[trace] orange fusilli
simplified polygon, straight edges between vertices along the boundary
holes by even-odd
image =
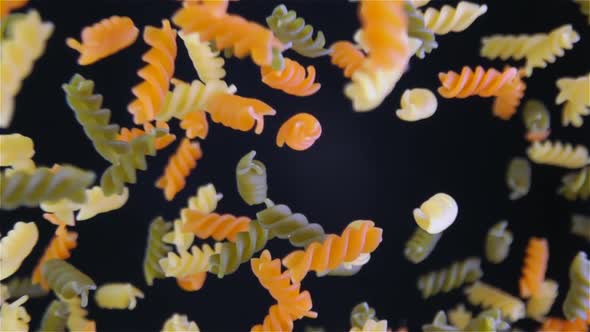
[[[170,202],[175,196],[175,195],[183,189],[185,185],[186,177],[190,174],[191,170],[195,168],[198,160],[203,156],[202,151],[198,142],[191,142],[188,138],[183,139],[175,153],[170,157],[166,166],[164,173],[156,182],[156,187],[164,190],[165,198]]]
[[[285,143],[294,150],[301,151],[305,150],[312,146],[317,139],[321,136],[322,130],[320,123],[313,115],[306,113],[300,113],[295,115],[282,124],[277,134],[276,141],[277,146],[282,147]]]
[[[205,282],[207,276],[207,272],[199,272],[183,277],[177,277],[177,283],[180,288],[186,291],[191,292],[200,290],[203,286]]]
[[[185,130],[186,137],[192,139],[197,137],[201,139],[205,139],[208,133],[209,126],[205,112],[200,110],[196,110],[188,113],[185,115],[180,124],[181,128]]]
[[[353,73],[359,68],[360,68],[366,56],[353,44],[347,41],[339,41],[332,44],[330,48],[332,50],[331,57],[331,63],[343,69],[345,78],[351,78]]]
[[[117,140],[128,142],[147,133],[151,133],[155,128],[163,129],[169,132],[169,127],[167,123],[159,121],[157,121],[155,127],[149,122],[143,125],[144,129],[136,128],[121,128],[121,129],[117,137]],[[175,134],[167,133],[155,139],[155,148],[159,150],[164,148],[171,144],[176,138]]]
[[[206,214],[196,210],[188,209],[183,209],[181,212],[181,218],[183,222],[183,232],[191,232],[201,239],[206,239],[210,237],[217,241],[228,240],[234,242],[238,233],[247,231],[251,219],[247,217],[239,217],[229,214],[220,215],[215,213]]]
[[[220,123],[230,128],[242,131],[250,131],[256,124],[255,131],[256,135],[262,133],[264,126],[264,116],[267,115],[271,116],[276,114],[276,111],[270,106],[259,100],[252,98],[247,98],[229,94],[219,93],[210,99],[207,111],[211,116],[211,120],[216,123]]]
[[[532,237],[529,241],[525,255],[524,264],[522,268],[522,276],[519,282],[520,293],[521,297],[526,298],[537,294],[545,277],[549,253],[547,239]]]
[[[316,72],[315,67],[311,66],[307,66],[307,78],[306,75],[306,70],[302,65],[295,61],[287,58],[285,58],[285,64],[283,70],[277,71],[270,66],[265,66],[261,67],[261,71],[262,81],[267,85],[272,88],[280,90],[288,94],[296,96],[309,96],[315,94],[320,88],[322,84],[314,83]]]
[[[293,325],[293,321],[290,316],[287,309],[283,306],[279,304],[274,304],[269,308],[269,312],[264,319],[263,323],[252,327],[251,332],[269,332],[267,331],[282,332],[286,331],[288,332],[292,331],[294,327]]]
[[[446,98],[465,98],[476,95],[484,97],[498,96],[504,86],[512,81],[518,74],[517,69],[512,67],[507,68],[502,73],[492,68],[485,71],[481,66],[477,66],[474,70],[464,66],[460,74],[452,71],[445,73],[439,73],[439,79],[442,85],[438,89],[439,94]]]

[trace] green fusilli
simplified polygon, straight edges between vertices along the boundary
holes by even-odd
[[[419,227],[416,227],[415,231],[408,241],[406,242],[404,252],[405,257],[410,261],[415,264],[419,263],[425,260],[430,254],[434,249],[436,245],[441,237],[443,233],[431,234],[423,230]]]
[[[164,243],[163,239],[164,235],[170,231],[173,225],[167,222],[161,217],[156,217],[150,224],[148,232],[147,244],[143,264],[143,269],[145,281],[149,286],[153,286],[154,279],[162,279],[166,277],[159,264],[159,260],[167,255],[172,249],[172,248]]]
[[[87,306],[88,296],[88,291],[97,289],[94,281],[88,276],[69,263],[60,259],[52,259],[45,262],[41,269],[42,276],[47,282],[49,286],[59,298],[68,301],[80,295],[81,305],[83,307]]]
[[[418,289],[422,292],[422,296],[424,299],[442,292],[448,292],[459,287],[464,284],[473,282],[479,279],[484,275],[480,265],[481,263],[480,259],[475,257],[470,257],[462,261],[454,262],[453,264],[446,268],[428,273],[419,277],[417,284]]]
[[[367,320],[378,320],[376,316],[376,311],[369,306],[367,302],[361,302],[353,307],[350,317],[350,323],[351,327],[355,327],[361,329],[363,327]]]
[[[587,166],[579,171],[573,172],[566,175],[562,178],[562,185],[559,190],[559,194],[560,194],[568,200],[574,200],[578,199],[582,200],[586,200],[590,198],[590,166]]]
[[[46,296],[49,292],[43,288],[38,284],[32,284],[31,279],[32,278],[26,277],[21,278],[17,277],[12,277],[6,284],[10,297],[16,299],[26,295],[30,298],[40,298]]]

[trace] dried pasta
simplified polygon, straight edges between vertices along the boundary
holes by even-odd
[[[263,203],[267,199],[268,191],[266,166],[260,161],[254,159],[257,151],[251,151],[242,157],[237,164],[235,173],[238,192],[243,201],[249,205],[254,205]]]
[[[583,116],[590,115],[590,99],[589,95],[590,87],[590,73],[583,76],[575,78],[565,77],[556,81],[556,84],[560,92],[556,98],[556,104],[564,104],[562,112],[562,125],[565,126],[571,125],[578,128],[583,125]]]
[[[455,200],[450,195],[443,193],[438,193],[430,198],[413,211],[414,218],[418,226],[430,234],[440,233],[449,227],[456,219],[458,212],[458,206]]]
[[[293,321],[285,307],[279,304],[273,304],[269,309],[269,311],[262,324],[255,325],[251,328],[251,332],[281,331],[293,331]]]
[[[573,214],[571,220],[571,233],[584,238],[590,241],[590,216],[587,216],[579,214]]]
[[[110,283],[101,285],[95,292],[95,301],[100,308],[109,309],[119,309],[123,310],[125,309],[132,310],[136,307],[138,298],[143,299],[145,294],[129,283]]]
[[[573,29],[571,25],[564,25],[555,29],[542,39],[528,51],[527,60],[524,71],[527,76],[531,75],[534,68],[546,68],[548,64],[555,62],[557,57],[563,56],[566,50],[572,49],[574,44],[580,40],[579,34]]]
[[[385,332],[389,331],[387,327],[387,325],[388,325],[386,320],[377,321],[370,319],[365,322],[365,324],[361,327],[363,328],[352,327],[349,332]]]
[[[320,136],[322,132],[322,128],[319,120],[312,115],[307,113],[298,113],[290,118],[281,125],[277,134],[276,141],[277,146],[282,147],[285,143],[291,148],[297,151],[304,151],[311,147]]]
[[[157,121],[155,128],[150,122],[143,124],[143,130],[138,128],[122,128],[117,136],[117,140],[121,141],[128,142],[147,133],[151,133],[153,131],[157,128],[162,130],[165,134],[155,139],[155,147],[157,151],[166,147],[176,140],[176,135],[169,133],[169,127],[167,123],[159,121]]]
[[[465,309],[464,305],[462,303],[458,305],[457,304],[456,308],[447,311],[448,320],[453,326],[460,330],[464,330],[468,326],[471,321],[473,317],[471,312]]]
[[[580,9],[580,12],[587,16],[587,24],[590,25],[590,3],[584,0],[573,0],[579,5]]]
[[[310,65],[305,68],[297,62],[291,59],[285,58],[283,68],[280,70],[275,70],[270,66],[262,66],[260,69],[262,80],[266,85],[274,89],[280,90],[290,95],[303,97],[312,95],[319,91],[321,84],[316,82],[314,84],[316,73],[315,67]]]
[[[530,99],[524,104],[523,111],[523,120],[527,131],[525,137],[529,142],[543,141],[550,135],[550,121],[551,120],[549,112],[545,106],[541,101],[534,99]]]
[[[82,30],[81,36],[82,42],[77,41],[73,38],[68,38],[65,43],[71,48],[79,52],[80,56],[77,62],[81,65],[89,65],[94,63],[118,52],[126,48],[134,43],[139,35],[139,31],[132,20],[128,17],[113,16],[104,19],[97,23]]]
[[[588,260],[586,253],[580,251],[572,261],[569,270],[569,277],[570,285],[562,307],[565,318],[571,321],[579,318],[586,321],[589,317],[590,307],[590,260]]]
[[[374,67],[366,58],[360,67],[353,72],[352,77],[352,81],[345,86],[344,93],[352,102],[353,110],[357,112],[364,112],[371,111],[378,107],[391,92],[403,73],[403,70],[389,69],[383,69]]]
[[[541,285],[545,278],[549,256],[549,251],[547,239],[541,238],[531,237],[527,246],[522,270],[522,275],[519,281],[520,296],[523,298],[528,298],[533,295],[538,295]]]
[[[7,34],[9,37],[2,40],[2,44],[0,60],[0,75],[2,79],[0,82],[0,114],[0,128],[7,128],[10,124],[13,117],[15,105],[15,98],[22,86],[22,82],[32,71],[35,61],[41,57],[45,50],[47,41],[54,30],[54,25],[49,22],[42,22],[40,15],[36,10],[31,10],[21,18],[8,25],[7,30]],[[3,5],[7,1],[1,1]]]
[[[331,63],[342,69],[343,69],[343,73],[346,78],[350,78],[357,69],[361,67],[365,58],[365,56],[362,51],[358,49],[355,45],[347,41],[339,41],[332,44],[330,48],[331,52],[330,56],[331,58]]]
[[[183,189],[186,183],[186,178],[197,165],[197,160],[201,159],[203,154],[199,142],[191,142],[188,138],[183,139],[175,153],[169,159],[163,174],[156,182],[156,187],[163,190],[166,200],[171,201],[175,196],[179,192]]]
[[[499,289],[480,281],[478,281],[465,289],[465,293],[469,302],[473,305],[479,305],[484,308],[499,309],[504,317],[513,322],[525,317],[525,305],[521,300]]]
[[[207,239],[210,237],[217,241],[221,241],[227,239],[233,242],[236,238],[237,234],[247,230],[251,219],[247,217],[239,217],[229,214],[224,214],[222,215],[215,213],[206,214],[199,211],[188,209],[181,209],[181,216],[184,226],[183,230],[186,232],[191,232],[201,239]]]
[[[190,252],[185,250],[180,251],[178,255],[172,252],[168,252],[167,256],[159,260],[160,266],[166,277],[173,277],[180,278],[189,276],[198,273],[207,272],[209,269],[209,260],[212,254],[216,251],[208,245],[206,244],[200,248],[195,245],[190,248]]]
[[[423,325],[421,330],[424,332],[459,332],[459,329],[455,328],[454,326],[450,325],[447,319],[445,312],[441,310],[442,311],[438,311],[434,318],[432,323]]]
[[[408,20],[408,37],[415,38],[421,41],[419,48],[414,52],[418,58],[425,58],[425,53],[429,53],[438,47],[433,31],[426,27],[426,22],[422,13],[416,9],[415,4],[412,4],[412,1],[405,1],[404,7]]]
[[[155,279],[159,279],[164,278],[164,273],[159,264],[159,260],[167,255],[172,249],[172,248],[165,244],[162,239],[165,234],[171,229],[172,225],[160,217],[156,217],[150,224],[148,232],[147,244],[143,264],[143,268],[144,278],[148,286],[152,286]]]
[[[145,41],[152,48],[141,57],[148,64],[137,72],[138,76],[145,80],[133,87],[132,92],[136,98],[128,105],[128,111],[133,115],[135,124],[144,123],[153,120],[157,114],[161,112],[164,102],[164,97],[169,87],[169,81],[173,77],[175,66],[174,62],[177,54],[176,35],[176,31],[171,26],[169,20],[162,20],[162,28],[147,26],[144,30],[143,37]]]
[[[178,219],[174,221],[174,226],[173,230],[167,233],[162,237],[162,241],[169,244],[173,244],[176,248],[177,251],[181,253],[189,249],[194,241],[194,234],[187,232],[183,232],[183,224],[182,220]]]
[[[401,109],[397,110],[396,113],[397,117],[402,120],[412,122],[425,119],[431,117],[435,112],[438,106],[438,103],[435,95],[429,89],[415,88],[405,90],[401,98]]]
[[[371,320],[377,320],[376,313],[374,309],[369,306],[367,302],[361,302],[353,307],[350,318],[350,323],[351,327],[362,328],[366,322],[366,321]]]
[[[68,307],[69,314],[67,320],[67,326],[70,331],[92,332],[96,332],[96,323],[86,317],[88,313],[82,306],[82,301],[80,297],[76,296],[69,300],[61,300],[67,303]]]
[[[76,220],[86,220],[92,218],[98,214],[99,214],[119,209],[127,202],[129,195],[129,190],[125,187],[121,194],[106,195],[101,187],[95,186],[86,190],[86,195],[87,199],[85,203],[82,204],[76,216]]]
[[[42,275],[42,268],[47,261],[55,259],[67,260],[71,255],[72,250],[77,247],[77,242],[78,234],[75,232],[69,232],[64,224],[58,226],[53,237],[40,258],[32,273],[31,280],[32,284],[39,284],[43,289],[48,290],[49,286],[46,279]]]
[[[510,250],[510,246],[513,241],[513,235],[511,231],[507,229],[508,223],[507,221],[500,221],[491,227],[488,231],[486,236],[485,249],[485,254],[488,261],[494,264],[498,264],[504,261],[508,255]]]
[[[578,199],[583,200],[587,200],[590,196],[590,167],[585,167],[579,171],[567,174],[562,178],[562,186],[560,187],[558,192],[567,199],[572,201]]]
[[[465,98],[477,95],[481,97],[485,97],[498,96],[503,87],[512,81],[517,77],[518,73],[517,69],[513,67],[508,67],[501,72],[491,68],[487,70],[480,66],[476,66],[475,70],[465,66],[462,70],[460,74],[452,71],[445,73],[439,73],[438,77],[442,85],[438,89],[439,94],[445,98]]]
[[[203,286],[205,282],[207,276],[207,272],[197,272],[197,273],[183,277],[177,278],[177,285],[183,290],[188,292],[192,292],[200,290]]]
[[[180,31],[179,36],[183,41],[194,67],[197,72],[199,77],[202,82],[216,81],[224,78],[226,74],[224,67],[225,60],[219,56],[219,51],[213,51],[211,48],[210,43],[201,41],[198,33],[192,33],[187,35],[181,32]]]
[[[571,321],[558,318],[554,317],[549,317],[544,320],[543,324],[540,328],[539,332],[574,332],[572,331],[581,332],[587,332],[588,328],[586,324],[582,319],[578,319]]]
[[[424,13],[424,19],[426,23],[426,27],[436,34],[441,35],[451,32],[461,32],[468,28],[480,16],[487,12],[487,6],[463,1],[458,3],[456,8],[446,5],[445,5],[439,10],[429,7]]]
[[[436,246],[441,237],[443,233],[431,234],[423,230],[419,227],[416,227],[414,232],[410,239],[406,242],[404,252],[404,256],[410,261],[415,264],[417,264],[425,260],[429,256]]]
[[[28,3],[29,0],[15,0],[11,1],[4,1],[0,3],[0,18],[4,18],[6,15],[10,14],[11,11],[18,9],[24,6]]]
[[[41,269],[42,278],[46,280],[49,286],[59,298],[67,301],[79,296],[81,301],[81,306],[84,307],[87,305],[88,297],[88,291],[96,289],[96,285],[92,279],[72,265],[60,259],[52,259],[45,262]]]
[[[8,281],[6,285],[10,298],[19,298],[25,295],[31,298],[40,298],[46,296],[48,293],[48,291],[38,285],[32,283],[31,278],[27,277],[13,277]]]
[[[371,258],[370,254],[363,253],[358,256],[355,260],[347,262],[343,262],[340,266],[333,270],[327,272],[319,273],[315,273],[319,277],[328,276],[332,276],[349,277],[355,275],[360,272],[364,265],[365,265],[369,262]]]
[[[511,191],[508,197],[512,200],[516,200],[521,198],[525,196],[529,193],[531,184],[531,168],[530,164],[527,159],[520,157],[514,157],[510,162],[506,174],[506,183],[508,187]]]
[[[29,323],[31,319],[23,305],[28,299],[28,296],[23,296],[11,303],[5,303],[0,306],[0,331],[23,332],[29,331]]]
[[[558,284],[554,281],[549,279],[544,281],[541,285],[537,294],[531,296],[526,305],[526,316],[532,318],[538,321],[542,321],[549,312],[554,303],[556,298],[558,294]]]
[[[0,262],[1,266],[0,271],[0,280],[3,280],[15,273],[19,268],[26,257],[30,254],[37,242],[39,235],[37,225],[33,222],[17,222],[9,232],[5,236],[0,239]]]
[[[471,320],[466,328],[466,331],[494,332],[499,331],[506,331],[510,328],[510,324],[504,321],[503,321],[501,312],[497,309],[491,309],[489,310],[483,311],[479,314],[475,318]]]
[[[503,120],[509,120],[516,112],[526,89],[526,85],[519,75],[498,90],[497,96],[494,100],[492,108],[493,114]]]
[[[189,321],[187,316],[174,313],[170,318],[168,318],[165,322],[160,332],[200,332],[200,329],[194,321]]]
[[[58,300],[54,300],[49,303],[42,317],[39,330],[41,331],[66,332],[67,319],[69,314],[68,311],[68,307],[66,303]]]
[[[589,160],[588,149],[584,146],[581,145],[573,146],[569,143],[564,144],[559,141],[546,141],[542,142],[535,142],[526,150],[530,160],[536,163],[573,169],[580,168],[588,164]]]
[[[197,195],[193,196],[188,199],[188,205],[189,209],[195,210],[199,211],[203,213],[210,213],[215,211],[217,207],[218,202],[223,198],[222,194],[217,192],[213,184],[209,183],[209,184],[203,186],[199,186],[197,190]]]
[[[264,126],[264,116],[272,116],[277,113],[272,107],[257,99],[251,98],[247,98],[229,94],[224,94],[220,93],[215,95],[210,99],[207,111],[211,116],[213,122],[218,123],[236,130],[245,131],[250,131],[253,127],[256,134],[262,133]]]
[[[423,298],[427,298],[445,291],[445,293],[460,287],[465,284],[474,282],[483,276],[483,272],[481,268],[481,262],[479,258],[474,257],[470,257],[464,260],[455,262],[451,265],[443,269],[425,274],[419,277],[417,283],[417,287],[421,292]]]
[[[0,166],[8,166],[14,169],[32,170],[36,167],[32,159],[35,153],[33,140],[29,137],[18,134],[9,134],[7,135],[0,135]]]
[[[209,126],[206,115],[204,111],[197,110],[197,111],[187,113],[180,123],[180,127],[185,130],[186,137],[192,139],[197,137],[202,139],[206,138],[208,134]]]

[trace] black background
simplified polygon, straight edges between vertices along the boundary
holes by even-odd
[[[237,85],[239,95],[263,99],[277,110],[277,116],[267,119],[264,133],[259,136],[211,124],[210,134],[202,144],[205,156],[188,179],[186,188],[170,203],[164,200],[162,192],[153,185],[175,147],[170,147],[149,160],[149,171],[139,173],[138,183],[130,186],[131,197],[122,209],[78,223],[79,244],[70,261],[100,284],[115,281],[132,282],[147,294],[134,311],[107,311],[90,304],[90,314],[101,331],[156,331],[173,312],[186,314],[205,331],[243,331],[262,321],[273,301],[244,264],[237,273],[220,280],[210,275],[203,290],[193,294],[181,291],[172,279],[158,280],[153,288],[146,287],[141,273],[148,223],[158,214],[172,221],[198,186],[212,181],[224,195],[217,211],[252,217],[257,209],[245,205],[238,196],[234,181],[234,166],[241,156],[254,148],[269,170],[269,196],[276,202],[284,203],[323,225],[327,232],[338,233],[353,219],[373,219],[384,231],[384,241],[363,271],[353,278],[318,278],[311,274],[302,285],[311,292],[318,319],[295,322],[299,331],[306,325],[321,325],[334,332],[349,329],[349,311],[359,301],[368,301],[392,327],[406,319],[412,331],[431,319],[438,309],[447,309],[464,299],[460,290],[423,301],[414,282],[419,275],[468,256],[483,255],[483,241],[488,227],[506,217],[516,237],[509,258],[500,265],[483,264],[485,280],[516,295],[524,248],[530,235],[549,238],[550,258],[547,276],[560,282],[560,295],[551,313],[561,316],[561,304],[567,289],[567,268],[576,251],[590,249],[587,242],[569,234],[570,213],[590,211],[588,202],[569,203],[555,194],[564,169],[534,165],[531,194],[515,202],[510,201],[504,179],[507,162],[514,156],[525,154],[524,129],[519,115],[507,122],[491,116],[491,99],[439,100],[438,110],[432,118],[415,123],[404,122],[394,117],[402,92],[408,88],[423,87],[436,90],[438,72],[479,65],[503,68],[502,62],[491,62],[479,57],[480,37],[496,33],[541,33],[565,24],[572,24],[582,39],[562,58],[545,70],[535,70],[525,95],[543,100],[551,110],[553,124],[551,138],[590,145],[589,124],[580,129],[560,127],[561,107],[554,105],[557,78],[567,76],[578,77],[589,71],[590,47],[587,21],[572,1],[488,1],[489,10],[466,31],[436,37],[441,46],[423,60],[413,59],[409,70],[383,105],[372,113],[356,114],[341,91],[345,83],[341,70],[329,64],[329,58],[303,59],[294,54],[288,56],[316,66],[322,89],[310,98],[296,98],[268,88],[260,82],[259,69],[248,59],[226,61],[227,81]],[[139,81],[135,71],[145,64],[139,58],[148,48],[141,39],[132,47],[91,66],[77,66],[78,54],[64,45],[66,37],[78,37],[82,28],[110,15],[129,15],[140,28],[148,24],[158,26],[179,7],[176,2],[115,0],[81,1],[48,0],[31,2],[44,19],[56,24],[46,54],[38,61],[16,100],[17,110],[12,126],[1,133],[17,132],[34,138],[37,164],[69,163],[101,173],[108,165],[94,150],[65,103],[61,85],[77,72],[96,81],[96,90],[104,95],[105,106],[113,110],[113,120],[123,126],[133,125],[125,107],[132,98],[131,87]],[[458,219],[442,238],[431,258],[416,266],[403,259],[403,248],[415,225],[410,211],[438,191],[452,194],[460,206]],[[286,4],[327,35],[327,41],[350,40],[357,27],[356,4],[342,1],[291,1]],[[310,112],[320,120],[324,134],[309,151],[299,152],[274,145],[276,132],[283,122],[297,112]],[[38,245],[17,274],[28,274],[51,237],[53,226],[42,220],[40,209],[20,209],[13,212],[0,212],[3,234],[18,220],[36,220],[41,232]],[[229,10],[261,23],[278,3],[271,1],[244,1],[231,4]],[[186,80],[198,78],[179,39],[176,77]],[[26,303],[35,328],[49,298]],[[287,243],[276,240],[269,244],[274,257],[283,257],[290,249]],[[537,324],[525,321],[517,324],[531,331]],[[431,3],[439,9],[444,2],[435,0]],[[174,124],[176,135],[183,134]]]

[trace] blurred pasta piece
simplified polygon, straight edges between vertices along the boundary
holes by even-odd
[[[6,331],[25,332],[29,331],[29,323],[31,318],[27,312],[23,305],[28,299],[28,296],[23,296],[11,303],[5,303],[0,306],[0,331]]]
[[[80,297],[82,307],[87,306],[89,291],[96,289],[96,285],[92,279],[72,265],[65,261],[60,259],[49,259],[41,268],[42,278],[46,280],[48,285],[59,298],[66,301],[78,297]]]
[[[29,222],[27,223],[19,221],[13,225],[13,227],[4,237],[0,238],[0,261],[1,265],[0,274],[0,280],[4,280],[16,272],[20,267],[25,258],[30,254],[37,242],[39,237],[38,228],[34,222]]]
[[[587,332],[588,328],[587,324],[582,319],[578,319],[571,321],[555,317],[547,317],[544,321],[538,332]]]
[[[229,214],[224,214],[222,215],[215,213],[206,214],[195,210],[187,209],[181,209],[181,216],[183,224],[183,231],[187,232],[191,232],[201,239],[207,239],[210,237],[217,241],[221,241],[226,239],[235,242],[237,234],[248,229],[248,225],[251,221],[251,219],[243,216],[239,217]]]
[[[587,166],[579,171],[566,174],[562,179],[562,185],[557,192],[567,199],[572,201],[578,199],[583,200],[587,200],[590,196],[590,167]]]
[[[469,324],[473,317],[472,313],[470,311],[466,310],[464,304],[460,303],[453,309],[447,311],[448,320],[453,326],[460,330],[464,330]]]
[[[331,59],[331,63],[344,70],[343,71],[344,77],[348,78],[352,77],[353,73],[359,68],[360,68],[365,58],[364,53],[360,50],[353,44],[347,41],[339,41],[332,44],[330,48],[332,53],[330,55]]]
[[[428,324],[422,325],[422,332],[459,332],[459,330],[453,326],[447,321],[447,317],[444,311],[440,310],[442,311],[438,311],[433,320],[432,323]]]
[[[202,159],[203,153],[198,142],[192,142],[186,138],[181,141],[181,142],[174,154],[169,158],[163,174],[155,183],[156,187],[162,189],[166,200],[170,201],[185,187],[186,179],[197,165],[197,160]]]
[[[571,233],[584,238],[590,242],[590,216],[583,215],[579,214],[573,214],[571,220]]]
[[[412,122],[428,118],[435,114],[438,104],[435,95],[428,89],[417,88],[409,90],[405,90],[401,98],[401,109],[397,110],[396,113],[397,117],[402,120]]]
[[[550,128],[550,113],[541,101],[534,99],[529,99],[524,105],[522,114],[525,127],[527,131],[524,137],[530,142],[544,141],[548,137],[551,131]]]
[[[353,327],[350,330],[350,332],[385,332],[389,331],[387,327],[388,323],[386,320],[377,321],[370,319],[369,318],[361,328]]]
[[[414,54],[421,59],[425,57],[425,53],[430,53],[434,49],[438,47],[434,34],[430,29],[426,27],[426,22],[423,15],[412,3],[412,1],[405,1],[404,7],[408,20],[408,37],[420,40],[420,44],[419,48],[410,53]]]
[[[156,138],[155,143],[155,148],[158,150],[162,149],[166,147],[176,140],[176,136],[170,133],[168,124],[157,120],[155,128],[150,122],[143,124],[143,130],[138,128],[122,128],[117,136],[117,139],[128,143],[135,138],[142,136],[153,131],[157,128],[163,132],[162,136]]]
[[[18,298],[22,296],[26,295],[30,298],[39,298],[44,297],[48,294],[47,290],[39,286],[40,285],[33,284],[31,278],[27,277],[12,277],[6,284],[7,289],[10,296],[10,298]]]
[[[525,253],[524,262],[522,268],[522,275],[519,281],[520,296],[523,298],[528,298],[539,293],[542,284],[545,278],[549,256],[549,249],[547,240],[544,238],[530,237]]]
[[[498,264],[504,261],[508,255],[510,250],[510,247],[513,241],[513,235],[511,231],[507,229],[508,223],[507,221],[501,221],[492,226],[488,231],[486,236],[485,249],[485,254],[488,261],[494,264]]]
[[[209,184],[198,187],[196,195],[190,197],[187,202],[188,207],[193,210],[197,210],[203,213],[210,213],[215,211],[217,207],[218,202],[223,198],[223,194],[217,192],[213,184],[209,183]]]
[[[369,306],[367,302],[361,302],[353,307],[350,317],[350,324],[352,328],[362,328],[368,320],[377,320],[375,310]]]
[[[431,234],[425,231],[419,227],[415,227],[415,231],[408,241],[406,242],[404,252],[404,256],[410,261],[415,264],[417,264],[425,260],[429,256],[436,246],[441,237],[443,233]]]
[[[67,303],[69,315],[67,321],[67,326],[70,331],[91,332],[96,332],[96,325],[95,321],[87,319],[88,311],[83,308],[81,298],[76,296],[71,299],[67,300],[61,300]]]
[[[238,192],[244,202],[249,205],[255,205],[263,203],[267,198],[267,192],[268,190],[266,166],[260,161],[254,159],[257,151],[251,151],[242,157],[237,164],[235,173]]]
[[[413,214],[415,221],[420,228],[431,234],[436,234],[443,231],[453,224],[458,214],[458,206],[455,200],[450,195],[443,193],[438,193],[422,203],[420,207],[413,210]]]
[[[265,66],[261,67],[260,71],[263,83],[272,88],[280,90],[290,95],[303,97],[312,95],[319,91],[321,84],[313,81],[315,81],[316,72],[315,67],[310,65],[305,68],[297,62],[291,59],[285,58],[284,68],[280,70],[275,70],[270,66]]]
[[[558,295],[558,284],[553,280],[548,279],[543,281],[541,285],[537,294],[531,296],[526,305],[526,312],[527,316],[541,322],[543,321],[545,316],[549,313]]]
[[[569,143],[563,143],[559,141],[546,141],[542,142],[534,142],[527,150],[527,156],[535,163],[573,169],[580,168],[588,164],[590,160],[588,154],[588,150],[585,146],[579,145],[574,146]]]
[[[590,25],[590,2],[589,2],[585,0],[573,0],[579,5],[580,9],[580,12],[586,16],[587,16],[587,24]]]
[[[92,218],[98,214],[120,209],[127,201],[129,196],[129,190],[125,187],[122,194],[118,194],[106,195],[101,187],[95,186],[86,191],[87,201],[81,205],[81,207],[76,216],[76,220],[86,220]]]
[[[180,31],[179,36],[183,41],[195,69],[201,81],[205,83],[211,81],[220,80],[224,78],[226,74],[224,67],[225,60],[219,56],[219,51],[214,51],[212,50],[209,42],[201,41],[199,34],[195,33],[185,34]]]
[[[590,73],[587,74],[576,78],[565,77],[556,81],[556,84],[559,90],[559,93],[555,100],[556,104],[563,104],[562,117],[562,125],[565,126],[571,125],[578,128],[582,126],[584,121],[582,117],[590,115]]]
[[[147,241],[143,263],[143,268],[144,278],[148,286],[152,286],[155,279],[161,279],[165,277],[164,273],[159,264],[159,260],[167,255],[172,249],[170,246],[166,245],[163,239],[164,235],[172,228],[172,224],[167,222],[161,217],[157,217],[150,223],[148,233]]]
[[[39,331],[47,331],[64,332],[66,331],[67,321],[69,314],[68,305],[64,302],[57,300],[52,300],[46,308],[41,320],[40,324]]]
[[[163,326],[160,332],[200,332],[200,329],[194,321],[189,321],[187,316],[174,313],[170,318],[165,321]]]
[[[42,275],[42,268],[47,261],[54,259],[66,260],[70,258],[72,250],[77,247],[77,243],[78,233],[74,232],[69,232],[64,224],[60,224],[57,228],[53,237],[37,263],[32,273],[31,280],[32,284],[39,284],[44,290],[49,290],[49,285],[46,280]]]
[[[277,146],[282,147],[285,143],[291,148],[297,151],[304,151],[311,147],[322,134],[322,128],[319,120],[312,115],[307,113],[298,113],[290,118],[281,125],[277,134],[276,141]]]
[[[427,273],[420,276],[417,281],[417,288],[422,292],[422,297],[425,299],[443,292],[447,293],[467,283],[471,283],[479,279],[483,276],[483,272],[481,268],[481,260],[476,257],[470,257],[461,261],[456,261],[449,266],[440,270]]]
[[[569,288],[562,306],[565,318],[571,321],[577,319],[588,320],[590,313],[590,263],[585,252],[580,251],[571,262],[569,270]]]
[[[391,92],[402,75],[403,70],[387,69],[382,69],[374,67],[366,58],[362,64],[352,75],[352,81],[345,86],[344,93],[352,102],[353,110],[357,112],[366,112],[371,111],[378,107]]]
[[[0,2],[0,18],[4,18],[6,15],[10,14],[11,11],[18,9],[25,6],[28,2],[30,0],[14,0],[10,1],[4,1]]]
[[[180,127],[185,130],[186,138],[192,139],[197,137],[201,139],[205,139],[208,134],[209,126],[205,112],[200,110],[195,110],[197,111],[190,112],[185,115],[180,124]]]
[[[247,98],[224,93],[217,93],[209,100],[209,104],[206,110],[211,116],[212,121],[236,130],[243,131],[250,131],[253,127],[256,134],[261,134],[264,128],[264,116],[273,116],[277,113],[272,107],[257,99],[251,98]]]
[[[7,166],[17,170],[20,169],[32,171],[35,168],[35,164],[32,159],[35,153],[34,144],[33,140],[29,137],[18,134],[7,134],[5,135],[0,135],[0,166]]]
[[[525,305],[521,300],[499,289],[480,281],[478,281],[465,289],[466,296],[470,304],[475,305],[479,305],[486,309],[499,309],[504,317],[512,322],[517,321],[525,317]]]
[[[143,292],[142,292],[130,283],[108,283],[100,286],[95,293],[95,301],[100,308],[107,309],[118,309],[123,310],[125,309],[132,310],[136,307],[138,298],[143,300],[144,296]]]
[[[451,32],[460,32],[466,29],[480,16],[487,12],[487,6],[464,1],[462,1],[454,8],[445,4],[440,10],[430,7],[423,13],[427,28],[431,30],[436,34],[441,35]]]

